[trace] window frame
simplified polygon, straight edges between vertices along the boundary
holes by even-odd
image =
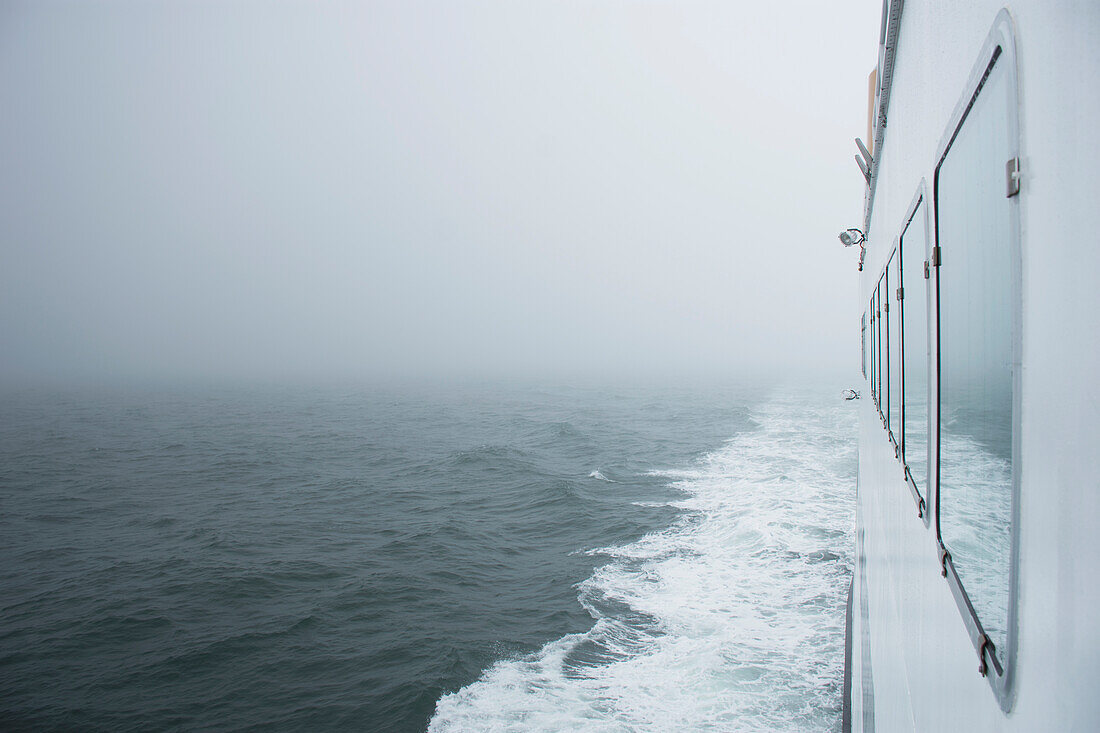
[[[868,313],[864,312],[861,317],[861,369],[862,375],[866,380],[868,372],[867,363],[867,345]]]
[[[880,298],[883,327],[883,360],[884,364],[883,395],[881,402],[881,411],[889,442],[893,443],[893,437],[890,431],[890,370],[891,366],[890,355],[890,342],[891,336],[889,318],[889,282],[888,267],[884,266],[880,279]]]
[[[902,442],[904,425],[902,421],[903,375],[903,354],[904,326],[901,320],[901,304],[897,297],[898,288],[901,287],[901,252],[896,239],[885,267],[887,289],[887,334],[892,335],[887,346],[888,371],[887,428],[890,439],[894,446],[896,459],[902,460]],[[893,268],[894,276],[893,282],[889,274]],[[891,301],[895,307],[889,308]]]
[[[883,394],[884,390],[883,371],[884,342],[888,343],[888,332],[884,332],[882,300],[882,293],[885,274],[881,272],[875,290],[875,305],[878,328],[877,333],[877,387],[878,385],[876,404],[879,415],[885,425],[886,418],[883,409]],[[888,377],[888,361],[886,372]]]
[[[988,637],[944,543],[940,525],[940,503],[941,415],[942,396],[940,265],[936,258],[932,258],[935,334],[934,373],[935,391],[934,454],[935,476],[934,506],[937,542],[942,575],[946,578],[971,641],[979,657],[978,671],[985,676],[1002,710],[1009,713],[1014,702],[1015,666],[1018,642],[1018,585],[1020,524],[1021,430],[1020,414],[1021,392],[1022,316],[1022,247],[1020,233],[1019,197],[1025,193],[1020,193],[1010,198],[1009,215],[1010,246],[1014,260],[1013,272],[1012,345],[1013,350],[1012,399],[1012,463],[1008,614],[1003,662],[994,653],[986,653]],[[941,168],[995,64],[1003,64],[1007,74],[1009,159],[1021,157],[1017,60],[1014,23],[1007,9],[1002,9],[998,14],[977,58],[966,85],[938,147],[932,188],[934,253],[938,252],[940,243],[939,220],[939,177]]]
[[[918,516],[927,528],[931,526],[931,503],[933,464],[933,370],[932,366],[934,345],[938,343],[933,323],[931,298],[932,294],[932,235],[929,219],[932,202],[928,194],[926,180],[922,178],[907,211],[898,241],[897,251],[900,258],[900,286],[902,290],[899,319],[902,325],[902,368],[901,423],[902,427],[901,454],[905,480],[918,510]],[[929,276],[925,277],[923,271],[913,276],[919,278],[922,304],[926,312],[926,350],[928,383],[924,397],[928,405],[925,428],[927,443],[925,487],[923,496],[913,475],[906,452],[905,432],[907,404],[906,376],[904,366],[906,362],[906,301],[913,302],[915,287],[908,285],[905,265],[906,235],[917,216],[923,217],[925,237],[922,246],[924,265],[928,268]]]
[[[875,382],[874,397],[874,405],[877,412],[879,401],[879,393],[881,388],[880,377],[880,369],[879,358],[881,349],[880,346],[880,320],[878,312],[878,292],[877,283],[872,294],[871,304],[874,323],[873,343],[874,353],[874,358],[873,369]]]
[[[875,356],[874,347],[875,333],[874,331],[875,327],[874,310],[873,305],[874,301],[873,292],[868,302],[869,337],[868,346],[869,361],[868,362],[869,381],[872,404],[875,399],[875,392],[876,386],[875,381],[874,362]]]
[[[877,282],[876,287],[872,290],[869,304],[871,324],[871,358],[870,362],[871,378],[872,403],[877,410],[878,398],[878,333],[878,320],[876,311],[877,295]]]

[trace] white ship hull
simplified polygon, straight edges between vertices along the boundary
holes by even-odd
[[[850,723],[856,731],[1100,731],[1100,696],[1091,690],[1100,672],[1100,466],[1100,348],[1098,344],[1100,253],[1100,3],[945,3],[886,2],[872,125],[874,142],[865,210],[866,254],[859,285],[867,380],[860,408],[857,545],[851,612]]]

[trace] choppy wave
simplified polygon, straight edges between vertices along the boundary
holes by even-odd
[[[617,483],[616,481],[606,476],[600,469],[597,469],[589,473],[588,477],[598,480],[610,483]]]
[[[0,393],[0,614],[0,728],[36,730],[245,729],[423,732],[441,695],[473,683],[497,660],[518,657],[593,626],[577,595],[577,586],[608,558],[585,553],[593,546],[623,544],[668,524],[681,510],[667,502],[686,497],[644,471],[655,465],[678,466],[746,426],[747,414],[760,398],[757,386],[633,387],[485,384],[236,388],[174,387]],[[601,664],[600,652],[570,647],[570,665]],[[584,478],[594,467],[610,482]],[[632,634],[645,625],[632,622],[622,628]],[[623,616],[605,610],[606,625]]]
[[[474,683],[440,698],[428,731],[636,731],[715,730],[757,731],[837,729],[840,721],[844,639],[844,601],[851,570],[854,468],[854,411],[832,398],[802,394],[775,397],[755,414],[756,429],[742,434],[688,468],[659,471],[684,495],[675,522],[634,542],[589,551],[609,560],[578,586],[578,599],[596,622],[587,632],[558,638],[531,655],[498,661]]]

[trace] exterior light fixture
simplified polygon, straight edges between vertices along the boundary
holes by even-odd
[[[865,236],[861,229],[855,228],[849,228],[839,234],[839,239],[845,247],[850,247],[856,245],[860,245],[861,251],[858,270],[862,272],[866,250],[864,246]]]
[[[850,228],[839,234],[839,239],[846,248],[857,244],[862,244],[865,238],[863,233],[860,229],[854,228]]]

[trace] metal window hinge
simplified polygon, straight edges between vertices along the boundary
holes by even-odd
[[[898,287],[896,296],[898,301],[902,301],[903,299],[903,287]]]
[[[923,519],[924,517],[925,506],[925,502],[923,498],[920,498],[918,505],[918,518]]]
[[[930,279],[930,270],[929,261],[925,259],[924,263],[924,276],[925,280]]]
[[[932,267],[939,267],[941,264],[941,249],[939,245],[933,247],[932,258]]]
[[[984,677],[987,675],[988,669],[985,657],[985,652],[988,647],[991,657],[993,652],[992,648],[993,646],[988,636],[983,632],[979,638],[978,648],[979,664],[978,670],[980,675]]]
[[[941,577],[947,577],[947,572],[946,563],[950,558],[950,554],[945,548],[941,546],[940,551]]]
[[[1018,157],[1014,157],[1006,162],[1006,197],[1010,198],[1019,194],[1020,190],[1020,162]]]

